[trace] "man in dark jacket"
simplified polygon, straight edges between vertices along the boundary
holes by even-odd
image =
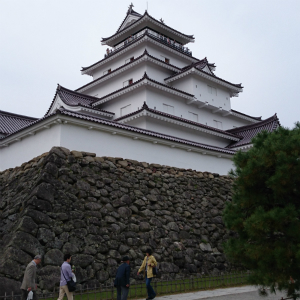
[[[120,266],[117,271],[116,277],[114,283],[114,285],[117,289],[117,300],[127,300],[128,295],[129,291],[130,281],[130,272],[131,270],[129,265],[130,261],[128,256],[124,256],[122,260],[123,263]]]

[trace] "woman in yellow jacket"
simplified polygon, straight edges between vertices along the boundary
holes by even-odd
[[[148,296],[146,299],[147,300],[154,299],[156,295],[151,285],[152,278],[156,275],[153,275],[153,267],[156,267],[157,265],[156,259],[155,258],[152,254],[152,250],[151,249],[147,249],[146,253],[146,257],[145,257],[143,262],[137,274],[138,276],[142,270],[143,272],[144,270],[144,278],[146,278],[146,285]]]

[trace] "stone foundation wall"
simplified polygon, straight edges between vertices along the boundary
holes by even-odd
[[[7,291],[19,292],[20,283],[26,266],[35,254],[43,254],[43,259],[37,273],[40,290],[48,291],[59,285],[60,265],[63,261],[63,254],[72,253],[72,262],[76,267],[76,274],[79,284],[83,285],[104,283],[112,280],[123,255],[130,255],[133,281],[139,279],[136,273],[143,260],[146,248],[151,247],[158,262],[162,278],[174,278],[180,274],[202,274],[230,271],[232,267],[227,261],[223,253],[222,244],[230,235],[225,228],[221,217],[225,202],[231,200],[231,179],[226,176],[164,166],[120,158],[97,157],[92,153],[78,152],[55,146],[50,151],[14,169],[10,169],[0,173],[0,295]]]

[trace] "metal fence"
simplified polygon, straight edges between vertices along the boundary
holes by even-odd
[[[173,294],[212,289],[222,287],[236,286],[240,285],[247,284],[248,277],[248,273],[227,273],[229,274],[203,276],[197,277],[186,277],[170,280],[165,280],[153,279],[151,284],[156,292],[157,296],[168,294]],[[113,283],[107,283],[96,286],[87,288],[81,288],[74,292],[74,300],[113,300],[117,299],[117,294],[116,289],[113,285]],[[146,298],[147,294],[144,280],[138,283],[135,283],[130,286],[128,299]],[[39,299],[55,300],[58,298],[59,288],[55,288],[51,293],[38,294]],[[0,300],[20,300],[22,296],[12,293],[5,293],[5,296],[0,296]]]

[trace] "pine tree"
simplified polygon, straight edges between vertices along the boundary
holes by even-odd
[[[236,235],[230,238],[225,245],[225,252],[229,260],[250,270],[250,283],[264,287],[270,287],[271,292],[276,292],[276,289],[285,291],[295,299],[299,297],[300,285],[300,123],[298,122],[293,130],[280,127],[272,133],[263,132],[253,139],[253,147],[247,152],[238,152],[234,157],[235,170],[230,173],[235,178],[234,183],[232,201],[227,204],[224,213],[224,221],[227,229],[234,231]]]

